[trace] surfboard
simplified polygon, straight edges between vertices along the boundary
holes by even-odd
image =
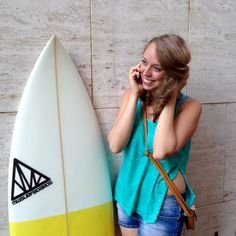
[[[9,164],[8,200],[10,235],[13,236],[114,236],[113,206],[110,177],[103,140],[92,104],[78,72],[57,37],[53,36],[44,48],[33,69],[24,90],[16,118],[12,140]]]

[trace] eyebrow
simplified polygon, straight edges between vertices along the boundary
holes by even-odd
[[[153,66],[156,66],[161,68],[161,65],[159,64],[153,64]],[[144,57],[143,55],[143,59],[147,61],[149,61]]]

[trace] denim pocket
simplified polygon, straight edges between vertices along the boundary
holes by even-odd
[[[183,215],[183,212],[180,206],[176,200],[174,196],[170,195],[172,196],[167,196],[163,203],[161,210],[159,214],[159,218],[164,220],[176,220],[180,219]]]

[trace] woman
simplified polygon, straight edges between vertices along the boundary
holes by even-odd
[[[136,66],[131,68],[129,76],[130,88],[126,90],[122,98],[121,104],[112,128],[108,136],[109,147],[114,154],[124,150],[124,156],[117,180],[115,191],[115,200],[117,201],[118,219],[123,236],[150,236],[181,235],[183,223],[183,211],[158,171],[145,154],[144,132],[142,110],[142,103],[144,103],[147,114],[148,136],[148,149],[153,153],[153,157],[160,162],[181,193],[190,208],[193,204],[195,195],[188,183],[185,176],[185,171],[188,160],[192,136],[197,127],[201,112],[201,104],[196,100],[181,93],[181,89],[185,86],[189,75],[189,69],[188,64],[191,58],[190,52],[184,40],[179,36],[171,34],[169,35],[163,35],[154,38],[148,42],[144,49],[141,62]]]

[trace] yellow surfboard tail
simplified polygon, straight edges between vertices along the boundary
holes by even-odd
[[[113,202],[109,202],[104,204],[93,207],[71,212],[67,214],[62,214],[33,220],[18,222],[14,222],[10,223],[10,235],[13,236],[94,236],[92,235],[101,236],[114,236],[114,231],[113,206]],[[68,227],[67,224],[67,218],[68,220]]]

